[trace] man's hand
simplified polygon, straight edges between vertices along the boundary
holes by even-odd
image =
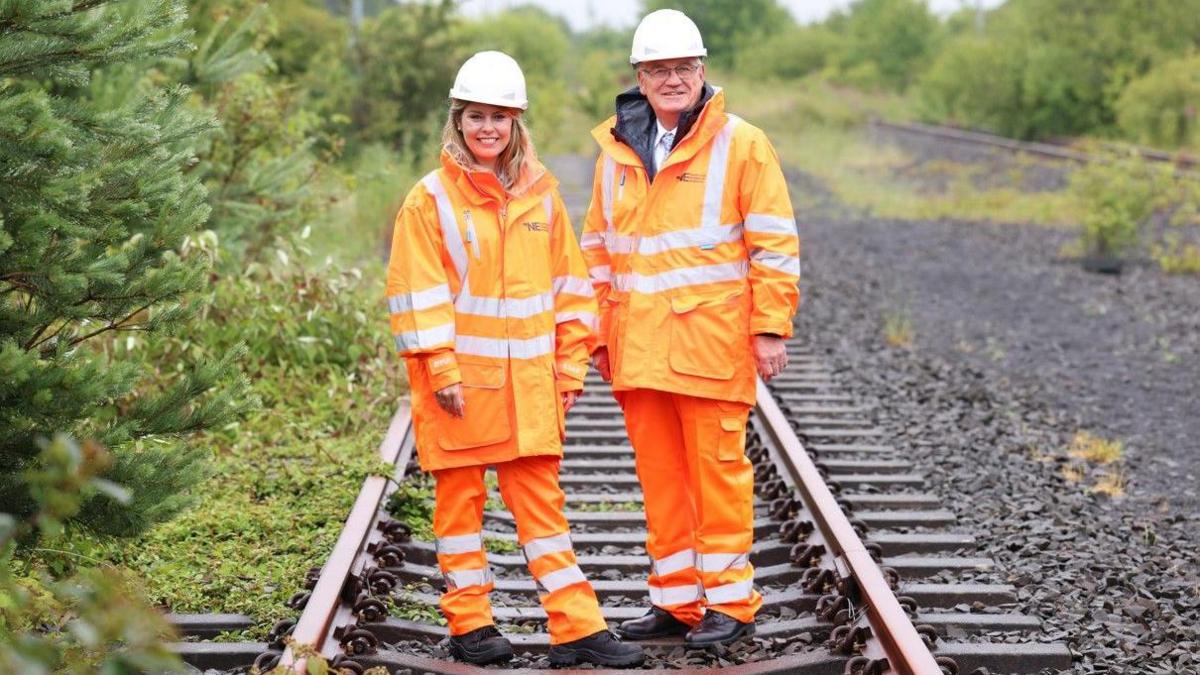
[[[465,417],[465,401],[463,396],[461,384],[455,383],[437,391],[435,397],[439,406],[449,414],[460,419]]]
[[[764,382],[770,381],[773,377],[781,373],[788,364],[785,342],[782,338],[771,335],[754,335],[753,340],[753,346],[757,370]]]
[[[607,349],[606,347],[599,347],[592,355],[592,364],[606,383],[611,383],[611,374]]]
[[[570,410],[576,403],[579,395],[579,391],[567,391],[562,393],[562,402],[564,414]]]

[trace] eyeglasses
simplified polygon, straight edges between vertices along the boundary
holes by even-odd
[[[644,68],[639,69],[641,73],[648,77],[652,82],[661,82],[667,80],[672,72],[682,80],[686,80],[696,73],[700,69],[700,64],[693,63],[678,65],[671,68],[666,67]]]

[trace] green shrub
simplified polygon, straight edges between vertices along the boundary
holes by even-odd
[[[818,25],[791,28],[786,31],[749,45],[739,53],[737,71],[740,76],[777,80],[796,79],[822,70],[837,59],[844,46],[845,38],[825,27]]]
[[[1070,181],[1070,190],[1080,206],[1083,216],[1081,236],[1087,253],[1101,256],[1124,257],[1138,244],[1143,224],[1154,212],[1165,192],[1164,183],[1170,177],[1162,168],[1154,167],[1136,155],[1115,158],[1111,161],[1091,163],[1073,172]]]
[[[1164,62],[1143,76],[1130,82],[1121,95],[1116,105],[1120,127],[1128,137],[1136,141],[1171,148],[1200,144],[1200,79],[1200,56],[1193,55]]]
[[[881,88],[904,91],[926,66],[940,39],[941,25],[923,0],[857,0],[850,5],[846,14],[832,18],[828,24],[842,36],[841,48],[836,55],[838,71],[845,74],[847,83],[867,88]]]

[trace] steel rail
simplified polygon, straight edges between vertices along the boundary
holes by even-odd
[[[380,509],[392,486],[402,480],[412,449],[412,418],[409,403],[403,403],[392,417],[388,430],[378,450],[382,461],[395,467],[393,477],[369,476],[365,479],[333,549],[292,632],[292,644],[305,646],[328,658],[341,653],[340,641],[334,634],[339,622],[353,621],[353,611],[343,599],[345,590],[353,575],[361,571],[364,551],[373,532]],[[305,658],[288,646],[280,661],[281,665],[303,675],[307,672]]]
[[[880,641],[891,669],[902,675],[940,675],[942,670],[896,598],[880,569],[826,484],[820,472],[811,459],[767,386],[759,379],[757,383],[758,411],[783,456],[784,462],[814,521],[829,545],[841,572],[853,581],[854,590],[863,601],[874,637]]]

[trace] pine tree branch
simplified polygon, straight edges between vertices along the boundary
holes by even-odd
[[[108,331],[131,330],[138,329],[134,326],[123,326],[135,316],[167,298],[165,296],[160,298],[153,298],[148,302],[128,314],[122,319],[116,322],[112,322],[88,334],[72,339],[69,344],[72,347],[91,338]]]

